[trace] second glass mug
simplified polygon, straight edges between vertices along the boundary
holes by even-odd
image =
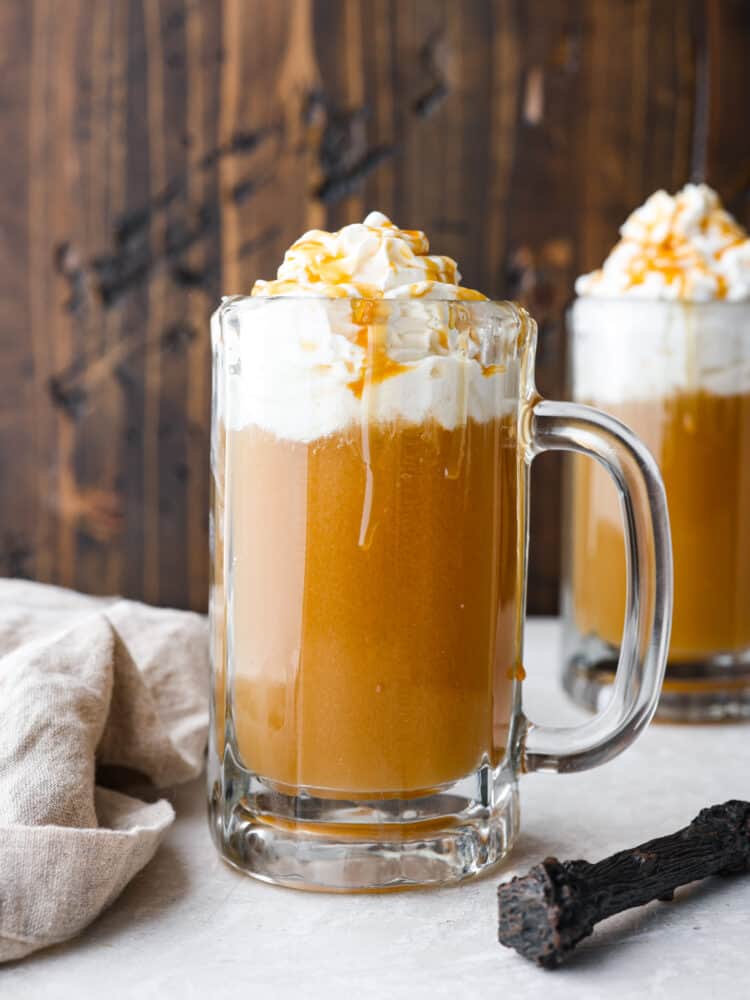
[[[591,296],[576,298],[568,313],[569,391],[573,400],[604,408],[627,423],[646,443],[662,471],[670,511],[675,604],[667,666],[657,717],[667,721],[704,722],[750,718],[750,531],[747,526],[750,482],[750,302],[722,300],[696,302]],[[624,562],[617,496],[601,470],[574,456],[568,467],[564,495],[564,551],[561,596],[564,639],[564,685],[575,701],[593,709],[607,701],[624,611]]]
[[[523,309],[509,302],[238,297],[225,299],[212,320],[213,365],[212,466],[212,716],[208,768],[211,830],[225,860],[262,880],[295,887],[338,891],[377,890],[450,883],[478,874],[503,859],[519,829],[518,777],[528,771],[576,772],[606,762],[631,744],[655,711],[665,664],[672,605],[671,549],[663,484],[650,452],[622,424],[587,406],[542,400],[533,384],[537,326]],[[563,449],[590,455],[608,469],[620,493],[628,557],[627,614],[613,696],[603,713],[577,727],[549,727],[528,721],[522,709],[522,646],[528,546],[529,464],[539,452]]]

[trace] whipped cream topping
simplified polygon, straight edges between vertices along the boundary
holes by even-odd
[[[380,212],[370,212],[362,223],[348,225],[336,232],[313,230],[306,232],[287,251],[274,281],[256,281],[252,296],[396,298],[400,297],[481,300],[487,298],[480,293],[460,286],[461,277],[455,261],[449,257],[429,254],[429,243],[425,234],[417,230],[401,230]]]
[[[730,303],[715,301],[696,303],[639,298],[616,301],[590,296],[576,298],[570,313],[572,395],[575,400],[606,408],[610,406],[635,401],[666,400],[680,393],[700,392],[724,396],[750,393],[750,301]]]
[[[724,209],[716,192],[706,185],[689,184],[673,196],[660,189],[630,215],[620,230],[621,238],[605,261],[601,269],[579,277],[575,285],[578,296],[617,297],[622,295],[651,299],[679,300],[689,302],[718,300],[737,301],[750,299],[750,240],[747,233]]]
[[[286,253],[275,280],[256,282],[251,296],[226,299],[212,321],[214,349],[225,356],[220,366],[229,376],[215,387],[217,409],[230,428],[257,426],[284,440],[309,443],[338,432],[362,433],[371,423],[436,423],[449,431],[472,420],[482,423],[517,410],[526,340],[535,328],[524,312],[506,303],[490,302],[479,292],[463,288],[456,263],[449,257],[428,254],[429,243],[423,232],[400,229],[379,212],[371,212],[361,224],[349,225],[334,233],[314,230],[303,235]]]

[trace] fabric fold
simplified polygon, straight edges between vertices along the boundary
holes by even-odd
[[[152,857],[175,814],[165,799],[149,804],[115,789],[96,787],[96,764],[137,771],[161,788],[196,777],[202,768],[207,729],[208,648],[205,618],[194,613],[148,607],[133,601],[84,597],[55,587],[14,580],[0,580],[0,933],[0,961],[13,960],[77,934],[109,904]]]

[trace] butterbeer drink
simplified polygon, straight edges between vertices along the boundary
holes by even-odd
[[[674,608],[669,660],[660,713],[671,718],[717,718],[750,712],[750,262],[750,240],[708,187],[689,185],[674,197],[658,191],[622,227],[622,238],[600,270],[579,279],[570,316],[572,394],[576,400],[600,407],[630,426],[651,449],[660,466],[667,492],[674,554]],[[596,464],[576,456],[572,464],[567,522],[569,573],[566,580],[569,627],[567,685],[591,702],[598,684],[611,680],[612,649],[619,645],[625,610],[625,555],[617,496],[607,476]]]
[[[216,608],[227,603],[220,578],[231,576],[231,601],[226,614],[214,614],[214,647],[221,689],[216,712],[217,741],[223,742],[228,702],[238,763],[281,789],[304,787],[321,796],[399,796],[419,794],[472,773],[484,760],[497,765],[505,748],[513,682],[520,665],[518,396],[517,323],[509,333],[507,348],[469,311],[474,304],[502,319],[502,308],[461,285],[452,259],[430,255],[423,233],[400,230],[377,212],[363,222],[334,233],[310,232],[289,248],[276,281],[257,281],[252,297],[236,303],[237,338],[225,344],[236,385],[218,424],[215,477]],[[233,664],[228,687],[222,673],[229,655]]]
[[[656,466],[641,443],[613,428],[606,413],[540,398],[533,379],[537,326],[522,307],[463,288],[455,261],[430,253],[424,233],[400,229],[379,212],[336,232],[310,231],[290,246],[274,280],[256,282],[251,295],[226,298],[212,320],[212,712],[207,766],[210,828],[222,857],[241,870],[275,884],[313,889],[384,891],[462,881],[501,862],[519,828],[517,778],[530,770],[581,770],[609,759],[630,744],[654,711],[662,678],[671,609],[671,558],[664,489]],[[572,729],[532,723],[522,711],[522,643],[527,564],[529,464],[542,451],[583,448],[600,458],[618,485],[633,555],[627,571],[638,605],[630,609],[618,676],[627,694],[603,722]]]

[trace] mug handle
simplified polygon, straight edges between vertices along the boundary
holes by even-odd
[[[574,772],[595,767],[617,756],[636,739],[650,721],[656,709],[666,665],[671,624],[673,593],[672,551],[665,489],[658,466],[650,451],[623,422],[585,405],[540,399],[530,408],[527,426],[527,463],[542,452],[563,450],[581,453],[599,461],[612,477],[618,490],[624,525],[627,573],[625,625],[611,697],[605,709],[587,722],[573,727],[540,726],[524,718],[525,731],[522,740],[522,766],[525,771]]]

